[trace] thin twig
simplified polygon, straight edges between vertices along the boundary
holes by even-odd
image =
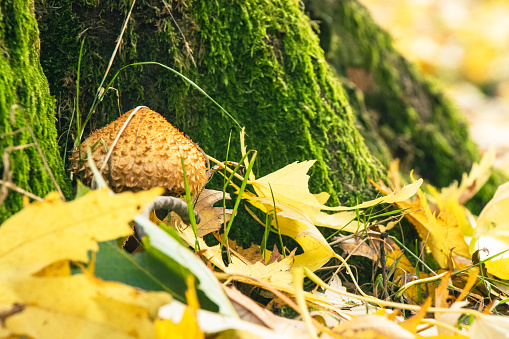
[[[27,196],[32,199],[39,201],[45,200],[17,186],[11,182],[0,180],[0,185],[2,185],[2,187],[5,187],[22,194]],[[0,204],[3,202],[4,198],[2,198],[4,197],[0,198]]]
[[[62,201],[66,201],[66,199],[51,170],[46,160],[46,158],[42,151],[42,150],[35,136],[28,120],[27,118],[27,128],[34,142],[36,148],[43,162],[43,164],[51,179],[56,189],[59,194]]]
[[[4,169],[3,176],[3,180],[0,180],[0,206],[7,197],[8,193],[8,189],[13,190],[37,200],[42,200],[42,199],[23,189],[19,187],[12,182],[12,172],[10,169],[9,152],[24,149],[36,145],[34,143],[22,145],[14,146],[5,147],[2,157]]]
[[[136,0],[133,0],[131,7],[125,20],[120,34],[117,41],[116,45],[111,57],[106,71],[100,84],[98,89],[92,105],[87,117],[84,122],[81,128],[81,131],[78,131],[78,135],[75,144],[76,147],[78,143],[81,148],[81,139],[83,135],[85,127],[91,115],[95,109],[96,103],[98,99],[98,96],[101,96],[101,88],[103,93],[107,92],[102,87],[110,70],[111,67],[122,40],[122,38],[130,18],[133,9],[135,4]]]
[[[234,171],[229,168],[230,167],[224,165],[223,163],[209,155],[207,155],[208,159],[220,166],[221,168],[225,168],[228,172],[233,173]],[[243,181],[244,179],[244,177],[243,177],[237,173],[233,174],[240,180]],[[252,181],[248,181],[247,183],[252,185]]]

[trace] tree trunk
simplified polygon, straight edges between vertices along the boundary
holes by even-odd
[[[249,148],[259,150],[256,175],[262,175],[298,160],[318,159],[311,177],[312,190],[332,192],[332,202],[352,203],[356,197],[367,198],[374,194],[366,178],[383,178],[384,167],[392,157],[400,157],[408,168],[412,167],[439,186],[458,178],[479,156],[476,146],[470,141],[465,123],[437,86],[421,75],[393,49],[390,37],[374,24],[364,8],[353,0],[338,1],[309,0],[306,9],[296,0],[200,1],[196,0],[165,3],[158,0],[138,0],[103,88],[119,69],[134,62],[155,61],[173,68],[192,80],[224,107],[247,131]],[[72,148],[76,132],[72,117],[77,108],[76,84],[80,46],[84,40],[79,83],[80,121],[84,121],[103,77],[130,6],[127,2],[107,1],[36,0],[36,11],[41,33],[41,62],[57,104],[59,136],[70,131],[71,138],[59,138],[63,150]],[[85,131],[85,135],[111,121],[124,112],[139,105],[145,105],[160,113],[214,157],[224,160],[232,130],[230,160],[240,160],[237,125],[210,101],[175,74],[160,66],[146,65],[129,67],[121,71],[102,102],[97,106]],[[53,102],[41,84],[46,82],[43,77],[25,78],[38,69],[37,51],[33,50],[29,65],[31,71],[7,64],[26,79],[19,85],[30,86],[30,90],[15,90],[14,75],[9,80],[10,101],[1,107],[6,133],[24,127],[6,123],[6,114],[16,102],[35,118],[34,101],[39,103],[37,110],[37,127],[52,121]],[[57,164],[55,134],[49,129],[40,128],[51,163],[62,182],[62,164]],[[38,157],[25,155],[25,161],[15,161],[23,168],[37,168],[34,185],[22,185],[34,193],[35,181],[47,190],[51,187],[37,164],[28,166],[28,159],[35,162]],[[15,39],[26,42],[27,50],[34,47],[23,34],[37,32],[19,29],[18,36],[0,39],[4,45]],[[320,41],[305,11],[322,20]],[[27,139],[15,140],[16,135],[9,135],[3,147],[28,143]],[[29,179],[28,170],[15,175]],[[28,148],[16,154],[36,151]],[[27,93],[39,99],[30,101]],[[10,5],[2,5],[2,14]],[[16,118],[16,124],[22,124],[24,120]],[[25,95],[17,101],[11,97]]]
[[[14,185],[39,197],[44,197],[47,193],[56,189],[50,174],[49,169],[64,193],[69,195],[69,186],[65,177],[63,165],[58,149],[55,122],[55,103],[49,92],[48,83],[43,73],[39,60],[39,33],[34,13],[33,3],[28,0],[0,0],[0,152],[3,156],[0,166],[0,171],[3,177],[0,186],[0,224],[10,215],[23,207],[23,195],[9,188]],[[39,152],[37,145],[39,146],[46,160],[46,165]],[[32,130],[35,140],[31,136]]]
[[[354,106],[361,131],[371,151],[387,166],[389,159],[400,158],[402,171],[414,170],[438,187],[448,186],[453,180],[460,180],[462,173],[469,171],[474,161],[479,161],[480,155],[477,146],[470,137],[466,120],[435,81],[423,75],[394,49],[392,37],[375,23],[366,9],[356,0],[331,1],[327,0],[307,0],[305,4],[310,17],[320,23],[320,40],[327,60],[336,70],[349,94],[349,103]],[[495,171],[489,181],[478,195],[480,202],[476,207],[476,211],[492,197],[497,187],[508,179],[500,172]]]
[[[258,151],[256,174],[263,175],[295,161],[317,159],[311,178],[313,190],[335,193],[332,202],[346,201],[360,195],[373,194],[367,177],[378,178],[382,173],[380,163],[371,155],[353,124],[354,118],[344,90],[325,61],[319,41],[298,1],[230,1],[172,1],[168,6],[162,1],[148,1],[138,0],[135,6],[110,74],[133,62],[156,61],[173,68],[192,80],[224,107],[242,126],[246,126],[248,147]],[[104,1],[93,4],[89,1],[37,1],[42,33],[42,65],[52,85],[52,93],[59,99],[60,113],[69,118],[74,109],[75,82],[80,44],[84,38],[80,87],[80,107],[90,108],[93,97],[107,66],[129,6],[124,2]],[[160,113],[179,129],[190,136],[207,153],[219,159],[225,159],[230,132],[232,130],[232,146],[228,159],[240,160],[237,126],[206,98],[176,75],[161,67],[151,65],[130,67],[122,71],[113,86],[118,92],[111,90],[95,112],[88,128],[95,129],[114,119],[121,113],[139,105],[145,105]],[[61,125],[60,130],[67,131],[68,125]]]

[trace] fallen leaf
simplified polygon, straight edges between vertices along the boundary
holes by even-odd
[[[276,202],[278,210],[276,216],[272,222],[272,226],[275,228],[279,227],[279,231],[283,234],[293,238],[302,248],[305,253],[295,256],[294,266],[305,266],[313,271],[321,267],[336,255],[326,240],[307,215],[301,211],[294,207],[280,202]],[[273,209],[272,200],[268,201],[256,201],[262,205],[257,207],[266,212]]]
[[[273,250],[270,255],[268,262],[265,264],[272,264],[272,263],[281,261],[283,259],[276,245],[274,245]]]
[[[447,260],[450,252],[452,251],[454,255],[462,256],[466,258],[470,257],[468,246],[454,216],[447,210],[442,210],[437,217],[432,213],[428,204],[426,197],[422,191],[418,190],[419,197],[414,203],[404,202],[398,202],[396,205],[400,208],[408,209],[410,211],[405,216],[416,228],[421,238],[431,250],[433,256],[441,267],[447,267]]]
[[[482,187],[488,179],[495,161],[496,154],[494,146],[490,148],[483,156],[479,163],[474,163],[469,174],[463,173],[462,179],[460,185],[455,181],[449,186],[440,190],[440,194],[433,186],[428,186],[430,191],[435,198],[438,206],[440,210],[446,209],[455,215],[460,228],[465,236],[473,236],[473,227],[469,221],[463,204],[472,198]]]
[[[414,315],[408,318],[404,321],[399,324],[401,327],[412,333],[416,334],[418,327],[422,320],[426,315],[426,313],[432,302],[431,298],[428,298],[421,307],[421,309]]]
[[[111,196],[107,190],[94,191],[79,199],[69,202],[62,202],[56,192],[50,193],[44,201],[32,204],[6,221],[0,229],[0,238],[5,240],[5,244],[0,247],[0,270],[2,277],[26,275],[34,273],[55,262],[63,260],[71,260],[81,262],[88,262],[88,251],[98,251],[97,242],[113,239],[132,234],[132,229],[128,224],[136,214],[141,212],[146,204],[162,193],[162,189],[154,189],[137,193],[128,192]]]
[[[229,221],[230,218],[233,211],[232,209],[223,209],[223,207],[212,207],[215,203],[223,199],[223,192],[214,190],[204,189],[200,194],[194,210],[200,214],[201,220],[200,224],[197,227],[197,236],[201,237],[212,232],[219,230],[222,224]],[[228,193],[224,193],[225,200],[231,200],[230,196]],[[226,220],[224,219],[224,215],[226,215]]]
[[[296,162],[257,180],[251,183],[253,186],[258,197],[244,196],[249,199],[261,201],[272,206],[272,196],[273,194],[277,207],[281,203],[291,207],[299,211],[307,217],[314,225],[335,228],[344,228],[344,230],[355,232],[358,226],[356,224],[345,227],[356,216],[353,210],[371,207],[381,203],[392,203],[406,200],[413,196],[422,183],[422,179],[404,187],[398,193],[392,192],[385,196],[350,207],[341,206],[333,207],[327,206],[322,203],[327,196],[325,192],[317,195],[310,194],[308,186],[309,176],[306,174],[315,161]],[[345,213],[328,214],[322,211],[341,212]]]
[[[311,292],[317,296],[321,297],[329,301],[335,308],[342,309],[350,309],[357,306],[366,304],[365,303],[357,299],[352,298],[341,295],[337,293],[332,290],[327,289],[324,293],[315,291]],[[341,280],[337,274],[334,272],[328,284],[333,289],[345,292],[347,292],[346,288],[342,284]],[[371,308],[373,312],[377,309],[369,305],[364,306],[366,312],[366,307]]]
[[[391,338],[406,339],[412,339],[416,336],[394,322],[389,320],[385,316],[377,315],[366,315],[364,316],[360,316],[351,320],[343,322],[333,330],[342,338],[349,339],[369,339],[374,338],[387,339]]]
[[[481,212],[477,220],[477,224],[470,245],[470,252],[472,253],[486,246],[490,251],[489,255],[493,255],[509,249],[509,182],[499,186],[494,196],[488,203]],[[507,253],[490,261],[484,262],[489,273],[493,274],[503,279],[509,279],[509,259]]]
[[[0,337],[25,336],[37,338],[73,338],[82,337],[133,338],[152,338],[155,333],[153,319],[159,307],[171,301],[172,297],[166,292],[144,292],[120,283],[102,281],[88,272],[80,274],[66,275],[67,260],[88,262],[88,252],[98,250],[97,240],[109,240],[132,233],[128,223],[149,202],[162,192],[158,189],[137,193],[125,193],[111,196],[106,190],[94,191],[70,203],[61,202],[53,193],[45,201],[32,204],[8,220],[0,230],[1,239],[10,239],[1,250],[0,261],[0,312],[8,311],[15,305],[25,305],[22,310],[5,318],[4,325],[0,329]]]
[[[192,339],[197,338],[195,339],[205,338],[203,331],[200,328],[197,321],[197,312],[200,308],[195,287],[195,280],[193,275],[188,275],[186,281],[187,289],[185,293],[187,302],[187,305],[183,311],[180,321],[174,321],[167,319],[156,319],[155,323],[157,336],[157,339],[168,339],[166,338],[185,339],[187,338]]]
[[[470,328],[469,334],[469,338],[509,338],[509,318],[501,316],[488,315],[484,315],[481,317],[479,317],[475,320]]]
[[[363,256],[372,260],[376,263],[379,259],[379,250],[373,246],[368,244],[367,239],[360,237],[354,237],[352,238],[346,239],[338,243],[337,246],[349,254],[359,256]],[[339,240],[345,236],[335,237],[334,240],[335,241]]]
[[[278,335],[289,336],[296,338],[298,338],[305,334],[306,329],[303,322],[278,316],[274,314],[265,308],[262,307],[256,302],[233,287],[225,287],[225,291],[232,302],[237,312],[242,320],[259,325],[264,326],[273,331]]]

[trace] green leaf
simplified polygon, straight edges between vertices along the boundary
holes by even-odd
[[[134,218],[137,225],[142,227],[147,235],[143,240],[147,251],[155,255],[161,260],[168,265],[175,263],[188,269],[199,281],[197,290],[202,292],[219,307],[219,313],[225,315],[237,317],[237,315],[229,300],[224,293],[221,286],[211,270],[192,252],[188,248],[183,246],[164,231],[145,217],[139,215]]]

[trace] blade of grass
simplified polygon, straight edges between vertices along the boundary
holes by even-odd
[[[80,122],[79,96],[80,84],[81,61],[82,60],[83,50],[85,39],[82,39],[80,50],[78,62],[77,77],[76,100],[76,125],[78,133],[78,136],[81,129]],[[81,152],[81,138],[77,138],[80,140],[79,144],[78,153],[79,157],[79,161],[80,163],[82,159]],[[66,151],[67,149],[67,143],[66,145]],[[71,118],[71,122],[72,124],[72,120]],[[81,164],[78,165],[81,166]]]
[[[223,198],[223,202],[222,200],[223,206],[223,221],[227,220],[226,217],[226,191],[227,183],[232,179],[227,179],[227,168],[226,164],[228,163],[229,153],[231,142],[231,130],[230,130],[228,142],[226,155],[224,172],[223,177],[223,182],[224,184],[222,192]],[[227,242],[226,244],[227,248],[227,252],[229,253],[229,243]]]
[[[281,253],[284,259],[286,257],[285,250],[281,234],[278,221],[277,214],[275,198],[270,184],[269,182],[269,187],[270,189],[273,202],[274,213],[274,217],[276,221],[277,231],[280,243],[281,249]]]
[[[183,157],[181,155],[181,161],[183,172],[185,189],[186,193],[186,199],[188,207],[189,217],[190,221],[195,237],[195,252],[196,252],[200,251],[200,247],[197,235],[197,226],[194,212],[192,200],[188,183],[187,175],[186,171]]]
[[[248,181],[249,175],[251,171],[255,161],[257,155],[257,151],[253,151],[253,155],[246,170],[246,173],[243,180],[233,209],[232,214],[224,233],[223,240],[221,243],[220,249],[222,252],[222,249],[228,238],[228,234],[230,230],[241,200],[242,200],[242,196]],[[229,258],[229,254],[228,252],[228,256]]]
[[[410,250],[396,238],[393,236],[388,235],[393,240],[403,249],[408,253],[415,259],[420,263],[428,270],[432,273],[436,275],[437,275],[432,269]]]
[[[261,242],[260,249],[262,253],[264,261],[266,264],[268,261],[266,256],[267,254],[266,250],[267,248],[267,243],[268,237],[270,233],[270,226],[272,223],[273,217],[270,210],[266,214],[265,227],[263,237]]]
[[[110,82],[108,83],[107,88],[111,87],[111,86],[116,78],[120,73],[120,72],[129,67],[143,65],[156,65],[164,68],[176,74],[195,88],[207,98],[213,102],[219,109],[231,119],[232,119],[239,128],[241,128],[241,126],[235,118],[225,109],[211,97],[195,83],[193,81],[174,69],[158,62],[138,62],[124,66],[119,70],[116,73]],[[81,135],[85,127],[99,102],[100,102],[107,91],[103,91],[101,95],[98,90],[96,97],[93,102],[92,106],[83,124],[81,131],[78,131],[79,139],[81,139]],[[97,100],[100,95],[102,97]]]
[[[90,117],[95,110],[98,103],[99,96],[103,96],[106,91],[104,89],[102,95],[100,94],[102,89],[103,89],[103,85],[110,70],[115,57],[120,45],[124,33],[128,23],[135,4],[136,0],[133,0],[130,9],[126,18],[124,22],[114,50],[109,61],[106,71],[100,84],[96,92],[92,105],[85,121],[83,124],[82,128],[78,130],[77,138],[75,142],[75,146],[81,145],[81,138],[85,127]],[[111,83],[107,86],[110,87]]]

